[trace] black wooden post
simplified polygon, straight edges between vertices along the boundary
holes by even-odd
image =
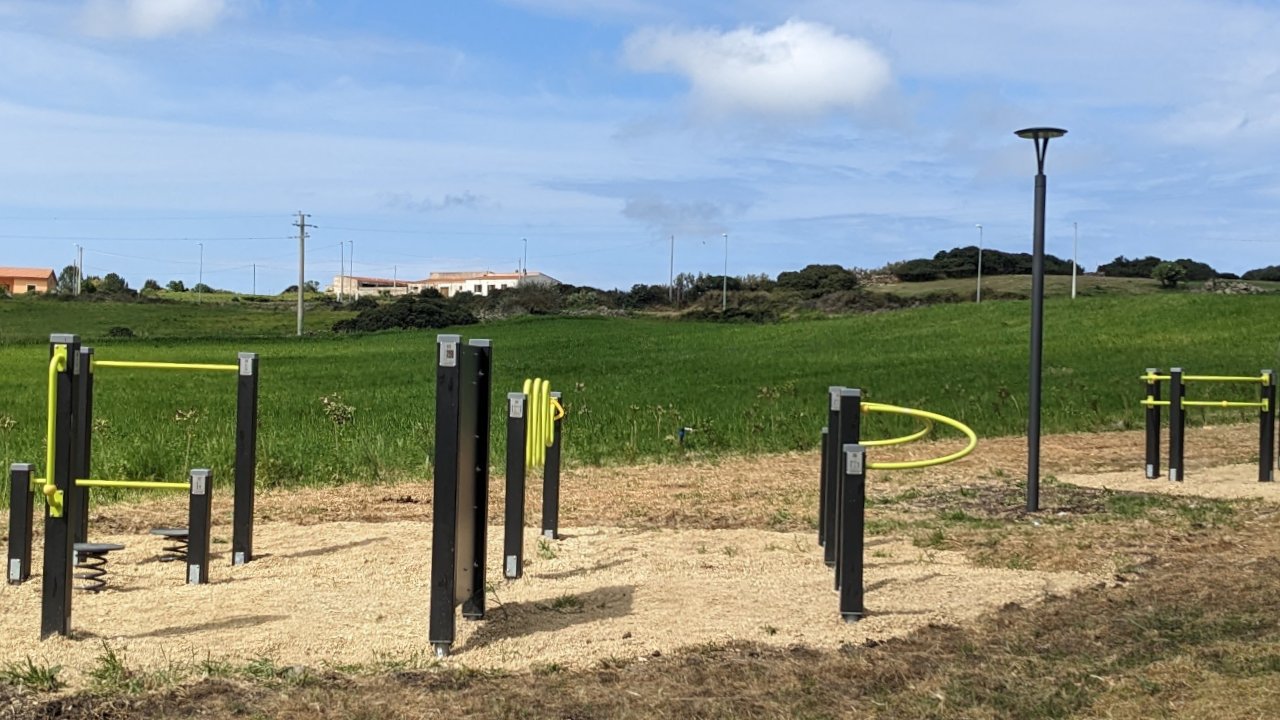
[[[469,350],[473,351],[476,364],[472,382],[474,386],[474,422],[470,425],[474,450],[472,468],[472,484],[474,488],[471,507],[460,506],[459,512],[470,512],[472,516],[472,530],[470,534],[472,574],[470,580],[470,595],[463,601],[462,614],[465,619],[475,620],[484,619],[485,610],[488,502],[492,356],[491,341],[486,339],[473,339],[468,342]],[[466,482],[465,473],[459,482]],[[466,542],[461,536],[459,542]]]
[[[1170,388],[1169,399],[1170,417],[1169,466],[1168,477],[1170,481],[1183,481],[1184,477],[1185,412],[1182,402],[1185,395],[1185,386],[1183,382],[1183,370],[1179,368],[1170,368]]]
[[[542,537],[549,539],[558,539],[559,501],[560,497],[561,471],[562,418],[552,420],[552,443],[546,450],[544,469],[542,522]],[[548,401],[559,400],[563,395],[559,392],[550,392]]]
[[[455,597],[456,540],[458,525],[457,508],[459,492],[460,437],[459,414],[462,393],[461,338],[457,335],[442,334],[437,336],[435,439],[435,463],[433,489],[433,514],[429,639],[438,657],[448,656],[456,634]]]
[[[91,479],[93,400],[94,389],[93,356],[93,348],[81,347],[78,356],[80,372],[77,376],[77,403],[75,411],[75,440],[72,461],[73,479]],[[73,487],[80,509],[79,520],[74,529],[74,542],[81,543],[88,542],[88,523],[90,492],[89,487]]]
[[[837,478],[842,478],[845,474],[842,469],[845,460],[843,447],[860,442],[861,398],[861,390],[856,388],[841,388],[839,396],[838,428],[839,434],[832,443],[837,449]],[[838,479],[834,484],[837,486],[833,513],[836,517],[836,531],[831,537],[837,538],[835,542],[828,544],[836,545],[834,589],[841,590],[844,566],[841,561],[845,548],[843,527],[848,521],[844,514],[847,507],[845,497],[846,483]]]
[[[8,584],[18,584],[30,578],[32,555],[34,493],[31,488],[33,465],[22,463],[10,464],[10,500],[8,550]]]
[[[253,559],[253,532],[254,528],[259,382],[259,359],[256,353],[238,353],[237,419],[235,450],[233,527],[232,536],[232,565],[243,565]]]
[[[75,435],[76,382],[75,377],[79,346],[79,336],[68,334],[54,334],[50,337],[51,357],[60,351],[65,353],[67,360],[65,369],[57,373],[54,383],[57,395],[54,411],[54,435],[46,440],[52,447],[53,469],[46,467],[46,493],[61,493],[61,505],[46,503],[45,520],[45,545],[42,584],[41,640],[55,634],[65,635],[69,634],[72,608],[73,539],[79,520],[78,496],[75,492],[72,463]]]
[[[190,473],[188,543],[186,551],[187,567],[187,584],[208,584],[211,544],[211,532],[213,476],[209,469],[192,469]]]
[[[818,546],[825,546],[826,540],[825,532],[826,498],[826,490],[828,482],[827,472],[829,464],[827,458],[828,452],[829,430],[826,426],[821,429],[820,456],[820,479],[818,517]]]
[[[824,529],[823,537],[830,540],[838,537],[836,526],[838,515],[837,497],[839,482],[834,480],[839,477],[839,431],[840,393],[844,388],[837,386],[828,386],[828,452],[825,460],[827,464],[826,473],[827,480],[823,505],[825,512],[822,522]],[[829,541],[824,544],[823,556],[825,564],[830,567],[835,567],[838,542]]]
[[[866,456],[864,447],[856,443],[843,444],[842,505],[840,569],[843,580],[840,587],[840,613],[845,622],[855,622],[865,617],[864,594],[864,544]]]
[[[1145,458],[1146,478],[1153,479],[1160,476],[1160,440],[1161,410],[1159,405],[1147,405],[1145,414],[1146,436]],[[1160,397],[1160,381],[1154,378],[1158,373],[1158,368],[1147,368],[1146,399],[1152,401],[1158,401]]]
[[[510,580],[522,577],[523,559],[523,535],[525,522],[526,479],[527,475],[526,461],[527,413],[527,396],[520,392],[508,393],[505,506],[504,523],[504,576]]]
[[[1276,416],[1275,405],[1277,396],[1275,372],[1269,369],[1264,369],[1261,374],[1264,379],[1259,394],[1263,406],[1260,410],[1259,477],[1259,482],[1270,482],[1274,480],[1275,457],[1275,428]]]

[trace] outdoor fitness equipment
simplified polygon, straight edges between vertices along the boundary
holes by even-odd
[[[970,454],[977,445],[977,436],[971,428],[955,419],[923,410],[863,401],[861,389],[833,386],[829,388],[828,425],[822,430],[818,536],[819,545],[824,548],[824,562],[835,570],[835,589],[840,593],[839,610],[845,622],[855,622],[865,617],[864,592],[864,567],[865,483],[867,469],[895,470],[930,467],[958,460]],[[870,463],[866,462],[866,448],[904,444],[922,438],[931,431],[935,422],[945,424],[962,432],[969,440],[963,449],[940,457],[923,460]],[[916,417],[926,421],[923,429],[901,437],[877,440],[861,440],[861,414],[870,412],[886,413]]]
[[[523,532],[525,524],[525,496],[527,471],[542,466],[544,473],[542,519],[542,537],[557,540],[562,424],[564,409],[560,402],[561,392],[551,392],[549,380],[539,379],[525,379],[522,392],[508,392],[505,514],[504,519],[504,578],[513,579],[521,577],[523,565]]]
[[[1156,478],[1160,475],[1159,454],[1161,407],[1169,407],[1169,459],[1168,480],[1173,481],[1184,481],[1185,422],[1187,407],[1259,408],[1259,482],[1273,482],[1275,463],[1276,379],[1273,370],[1263,368],[1258,376],[1186,375],[1182,368],[1171,368],[1168,374],[1160,374],[1157,368],[1147,368],[1145,374],[1138,379],[1145,382],[1145,396],[1141,402],[1146,409],[1146,478]],[[1205,401],[1185,399],[1185,387],[1187,382],[1244,383],[1259,385],[1259,401]],[[1160,382],[1169,381],[1169,400],[1161,400]]]
[[[188,482],[177,483],[88,479],[79,476],[87,474],[92,400],[92,349],[80,347],[78,335],[54,334],[50,341],[46,478],[34,478],[32,464],[15,464],[10,467],[11,497],[9,552],[9,582],[18,583],[30,578],[32,525],[35,492],[38,487],[45,501],[45,548],[43,566],[41,639],[54,634],[66,635],[70,632],[71,592],[78,546],[89,557],[100,551],[76,538],[77,532],[86,532],[87,490],[91,487],[122,487],[146,489],[183,489],[189,492],[189,540],[187,582],[195,585],[208,582],[211,512],[212,472],[206,469],[191,470]],[[256,397],[256,356],[241,355],[241,364],[232,369],[252,368],[254,393]],[[101,563],[90,562],[87,579],[91,587],[101,581]],[[111,363],[117,366],[132,366],[137,364]]]
[[[490,340],[474,339],[463,345],[459,335],[437,335],[436,402],[436,432],[433,509],[429,639],[438,657],[447,657],[456,635],[455,607],[461,603],[463,617],[472,621],[485,618],[485,564],[487,525],[492,350]]]

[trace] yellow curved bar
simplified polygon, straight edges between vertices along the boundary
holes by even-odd
[[[176,489],[188,490],[190,487],[189,483],[141,481],[113,480],[87,479],[76,479],[75,484],[79,487],[118,488],[145,489]]]
[[[863,440],[859,443],[867,447],[881,447],[905,444],[921,439],[927,435],[932,431],[934,424],[932,420],[925,419],[926,424],[924,428],[914,433],[908,435],[892,438],[876,440]],[[862,406],[865,412],[870,412],[866,409],[866,402]]]
[[[1267,376],[1223,376],[1201,375],[1183,375],[1184,382],[1194,381],[1199,382],[1242,382],[1259,383],[1266,384]]]
[[[60,490],[52,483],[48,483],[43,488],[43,493],[47,505],[49,509],[50,516],[55,517],[62,517],[63,513],[63,505],[64,493]]]
[[[1181,404],[1185,407],[1215,407],[1230,408],[1234,407],[1243,408],[1266,408],[1266,401],[1247,402],[1241,401],[1195,401],[1183,400]]]
[[[881,470],[922,468],[943,464],[961,459],[969,454],[977,447],[977,434],[965,424],[946,416],[918,409],[869,402],[862,405],[872,412],[881,412],[918,417],[939,422],[957,429],[967,436],[969,441],[965,448],[945,456],[925,460],[892,462],[868,463],[868,468]]]
[[[46,457],[45,476],[52,487],[54,482],[55,452],[54,436],[56,431],[57,393],[57,374],[66,370],[68,361],[68,347],[64,344],[58,344],[54,348],[48,368],[47,413],[46,440]],[[58,513],[54,517],[60,517],[60,508]]]
[[[532,414],[533,402],[533,383],[532,379],[526,378],[523,383],[522,388],[522,392],[525,396],[526,405],[525,410],[526,424],[525,461],[526,467],[531,467],[533,462],[533,449],[532,434],[533,418]]]
[[[550,388],[550,381],[542,378],[539,393],[540,398],[538,409],[540,415],[539,422],[539,428],[540,440],[537,444],[538,467],[545,465],[546,449],[552,444],[553,428],[551,423]]]
[[[565,415],[565,411],[563,406],[558,399],[552,397],[551,402],[553,409],[553,421],[557,421],[563,419]]]
[[[233,364],[172,363],[166,362],[124,361],[92,360],[92,368],[104,367],[150,369],[213,371],[238,372],[240,366]]]

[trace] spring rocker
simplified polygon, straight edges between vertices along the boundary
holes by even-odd
[[[96,487],[186,491],[189,495],[188,526],[184,532],[187,584],[207,584],[210,554],[213,475],[209,469],[191,469],[186,482],[159,482],[92,478],[90,473],[93,385],[94,369],[104,367],[237,372],[240,378],[236,459],[235,532],[233,536],[233,564],[242,564],[251,558],[253,507],[253,466],[256,460],[257,355],[243,352],[237,365],[189,364],[94,360],[92,348],[81,347],[77,335],[55,334],[50,337],[47,434],[44,478],[36,477],[32,464],[16,463],[10,466],[11,497],[8,554],[8,582],[15,585],[31,578],[33,514],[37,492],[44,501],[45,510],[41,638],[70,634],[72,581],[83,580],[80,588],[92,592],[103,590],[107,554],[124,546],[87,542],[89,489]]]
[[[924,468],[956,461],[970,454],[977,446],[977,436],[970,427],[954,419],[924,410],[863,401],[861,389],[833,386],[829,388],[828,425],[822,429],[818,535],[818,543],[823,549],[824,563],[835,571],[834,589],[839,592],[839,611],[845,622],[855,622],[866,616],[864,600],[865,483],[867,470],[894,470]],[[923,438],[931,432],[935,423],[945,424],[963,433],[968,441],[964,448],[940,457],[913,461],[867,462],[867,448],[901,445]],[[866,413],[884,413],[914,417],[924,421],[924,428],[897,438],[866,440],[861,439],[861,416]]]

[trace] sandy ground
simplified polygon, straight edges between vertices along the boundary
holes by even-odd
[[[1252,463],[1206,468],[1202,467],[1184,472],[1184,480],[1179,482],[1169,481],[1166,474],[1158,479],[1147,479],[1143,471],[1117,472],[1090,474],[1067,474],[1059,476],[1060,481],[1082,486],[1115,490],[1227,499],[1239,499],[1256,498],[1280,503],[1280,481],[1258,482],[1258,464]]]
[[[494,478],[489,551],[490,613],[483,623],[460,620],[451,665],[518,670],[556,664],[581,667],[612,658],[643,658],[689,646],[738,639],[777,645],[835,646],[903,635],[928,623],[960,624],[1011,602],[1023,604],[1108,581],[1109,567],[1091,574],[979,568],[960,553],[914,547],[907,538],[871,538],[866,551],[867,619],[845,625],[813,533],[769,531],[774,519],[787,515],[792,523],[814,513],[818,463],[813,452],[773,456],[699,460],[683,464],[571,470],[565,474],[562,538],[541,551],[534,530],[527,532],[525,578],[509,582],[500,578],[501,479]],[[108,642],[133,667],[162,668],[213,659],[242,663],[259,657],[315,667],[395,661],[430,662],[427,633],[431,505],[429,482],[387,486],[347,486],[259,494],[256,539],[260,560],[234,569],[226,559],[226,524],[215,525],[217,559],[209,586],[182,585],[184,566],[155,561],[163,541],[145,533],[151,527],[180,524],[186,512],[179,497],[94,508],[92,540],[124,543],[128,549],[110,556],[110,590],[97,595],[75,593],[72,638],[39,641],[39,537],[33,581],[20,586],[0,586],[0,661],[30,659],[64,667],[63,677],[81,686]],[[1256,427],[1200,428],[1185,483],[1144,479],[1141,470],[1141,432],[1045,437],[1046,471],[1065,481],[1094,487],[1280,500],[1280,486],[1256,483],[1256,466],[1214,466],[1248,457]],[[1024,470],[1025,439],[1009,438],[985,442],[972,459],[930,470],[872,474],[868,493],[874,498],[914,487],[965,487],[1004,483]],[[898,457],[928,457],[951,451],[947,443],[915,445]],[[537,522],[537,489],[528,500],[529,523]],[[229,497],[221,496],[215,516],[229,517]]]

